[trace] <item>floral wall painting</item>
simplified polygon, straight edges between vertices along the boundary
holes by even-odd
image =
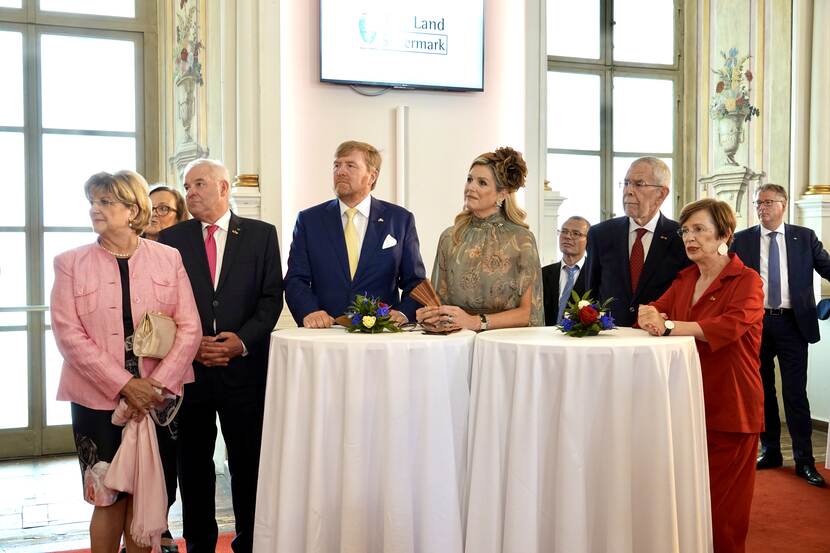
[[[710,108],[710,115],[717,123],[719,143],[724,153],[727,165],[738,165],[735,159],[735,155],[744,139],[743,123],[749,121],[754,116],[760,116],[760,110],[751,104],[750,99],[751,84],[754,76],[749,68],[750,55],[739,56],[738,49],[733,47],[727,52],[720,52],[724,64],[718,69],[712,69],[718,78]]]
[[[176,10],[176,20],[173,68],[174,72],[174,81],[176,88],[176,96],[177,113],[183,133],[178,142],[187,144],[195,142],[193,129],[194,125],[194,118],[197,113],[197,98],[196,89],[204,84],[203,69],[200,59],[204,46],[200,34],[200,13],[199,0],[178,0]]]

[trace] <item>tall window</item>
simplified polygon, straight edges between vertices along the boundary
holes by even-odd
[[[663,159],[672,170],[674,183],[680,159],[678,154],[681,77],[678,31],[679,12],[671,0],[547,0],[547,177],[552,188],[565,198],[559,212],[560,222],[572,215],[582,215],[594,223],[623,213],[621,183],[631,162],[638,157],[649,155]],[[673,185],[671,194],[663,204],[662,211],[671,216],[677,188]]]
[[[128,169],[144,172],[145,135],[144,130],[145,65],[144,44],[155,31],[150,3],[142,0],[0,0],[0,71],[5,81],[0,90],[0,165],[4,170],[0,218],[0,350],[4,352],[4,381],[0,389],[0,450],[5,458],[61,451],[72,448],[68,403],[54,401],[62,362],[49,325],[49,295],[53,281],[52,259],[58,253],[93,240],[83,188],[84,181],[95,172]]]

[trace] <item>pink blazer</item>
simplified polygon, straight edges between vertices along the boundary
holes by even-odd
[[[51,323],[58,348],[64,359],[57,395],[57,400],[68,400],[92,409],[113,410],[118,405],[120,391],[132,375],[124,368],[125,356],[120,277],[116,258],[94,243],[57,255],[54,260],[55,279],[51,297]],[[201,323],[189,281],[178,250],[140,238],[139,246],[129,262],[131,307],[133,322],[136,327],[146,311],[160,312],[173,317],[177,325],[176,339],[169,353],[163,360],[145,359],[143,363],[144,376],[156,379],[172,392],[181,394],[183,385],[194,380],[192,364],[201,339]]]

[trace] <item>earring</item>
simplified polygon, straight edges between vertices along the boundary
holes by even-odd
[[[717,251],[717,252],[720,256],[724,256],[727,255],[728,251],[728,247],[726,243],[722,243],[718,246]]]
[[[132,220],[128,220],[128,226],[129,228],[133,228],[132,222],[133,222]]]
[[[503,200],[497,200],[495,205],[499,208],[501,208],[503,203]]]

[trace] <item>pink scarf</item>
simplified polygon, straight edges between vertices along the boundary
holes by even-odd
[[[161,534],[167,527],[167,496],[162,465],[160,459],[155,426],[151,417],[147,415],[139,422],[127,417],[128,404],[122,399],[113,414],[112,419],[113,425],[124,426],[121,443],[105,477],[105,485],[110,488],[128,493],[133,496],[133,512],[130,534],[137,544],[144,547],[151,546],[153,553],[160,552]]]

